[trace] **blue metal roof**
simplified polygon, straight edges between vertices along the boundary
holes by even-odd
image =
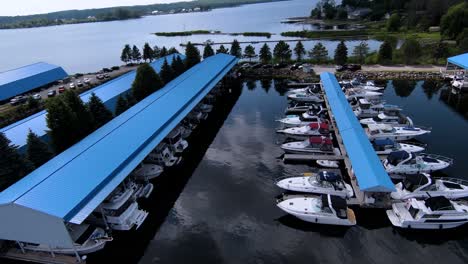
[[[357,179],[360,189],[364,191],[375,192],[390,192],[395,191],[394,186],[372,146],[362,127],[353,112],[335,76],[330,73],[322,73],[320,76],[330,106],[349,158],[355,175]]]
[[[468,69],[468,53],[465,53],[463,54],[451,57],[448,58],[448,62],[450,63],[458,66],[465,69]]]
[[[208,58],[187,71],[161,89],[149,96],[90,135],[28,175],[7,189],[0,193],[0,204],[13,203],[49,214],[73,223],[81,223],[123,180],[206,95],[238,61],[235,57],[224,54],[219,54]]]
[[[42,62],[37,63],[0,73],[0,101],[8,99],[17,95],[22,94],[40,87],[67,77],[68,75],[61,67]]]
[[[27,136],[30,129],[40,137],[45,137],[48,129],[46,122],[46,111],[44,110],[8,126],[0,129],[12,143],[20,147],[20,148],[25,146],[27,142]],[[117,97],[121,94],[126,92],[131,89],[131,86],[136,75],[136,71],[134,70],[115,79],[105,83],[81,94],[80,98],[85,102],[89,101],[91,94],[94,93],[98,96],[111,111],[114,111],[114,105]],[[166,58],[170,64],[175,56],[180,56],[183,60],[185,55],[173,54],[154,61],[151,65],[157,72],[159,72],[163,63],[165,58]]]

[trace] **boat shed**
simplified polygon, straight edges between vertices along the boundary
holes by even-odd
[[[237,58],[223,53],[207,58],[137,104],[82,140],[0,193],[0,213],[2,220],[0,227],[0,239],[45,244],[55,247],[71,247],[72,243],[66,227],[67,223],[81,224],[103,201],[134,169],[181,121],[216,85],[231,69],[237,62]]]
[[[326,94],[328,102],[330,106],[347,154],[351,163],[352,169],[356,177],[360,190],[367,192],[391,192],[396,190],[389,176],[385,170],[382,164],[348,102],[336,78],[333,74],[325,72],[320,75],[323,88]]]
[[[33,64],[0,73],[0,102],[16,96],[30,91],[44,86],[67,77],[68,75],[62,67],[42,62]]]
[[[24,151],[27,141],[27,136],[30,130],[37,134],[38,136],[47,141],[47,132],[48,128],[46,122],[46,110],[37,113],[15,123],[1,129],[0,132],[4,133],[11,143],[18,146],[20,151]],[[94,88],[81,94],[80,98],[85,102],[89,101],[91,94],[94,93],[103,101],[107,108],[113,112],[115,111],[115,107],[117,100],[120,95],[125,95],[131,88],[131,86],[136,75],[136,69],[119,77]],[[185,56],[180,54],[172,54],[154,61],[151,65],[157,72],[159,72],[165,59],[167,59],[168,63],[172,63],[173,58],[176,56],[181,56],[184,60]]]
[[[456,56],[450,57],[447,60],[447,68],[449,68],[449,65],[453,65],[459,68],[466,70],[468,70],[468,53],[464,53]]]

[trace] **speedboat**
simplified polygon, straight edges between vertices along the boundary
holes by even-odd
[[[105,221],[109,227],[115,230],[121,230],[125,231],[130,230],[134,227],[137,229],[141,226],[147,217],[149,212],[139,209],[138,202],[130,198],[124,205],[117,209],[109,209],[102,205],[102,213],[97,214],[95,211],[92,215],[97,218],[102,217],[102,221]]]
[[[419,200],[412,198],[407,201],[392,204],[392,209],[386,211],[388,218],[394,226],[402,228],[415,229],[446,229],[458,227],[468,222],[468,206],[461,202],[452,201],[442,196],[438,196],[434,197],[431,197],[424,200]]]
[[[291,94],[304,93],[312,94],[316,94],[320,91],[320,87],[319,85],[317,86],[312,86],[314,87],[308,86],[304,88],[300,88],[291,90],[287,92],[287,95]]]
[[[302,176],[296,177],[287,177],[281,178],[276,181],[276,185],[281,188],[287,190],[299,192],[313,193],[322,194],[328,194],[343,197],[352,197],[354,193],[352,188],[349,184],[345,183],[340,175],[336,173],[326,171],[322,171],[318,173],[303,173]]]
[[[212,105],[208,104],[207,104],[202,103],[198,105],[198,108],[201,112],[208,113],[212,111],[213,107]]]
[[[159,177],[163,172],[164,171],[163,167],[155,164],[148,164],[140,163],[135,169],[132,173],[132,174],[137,180],[141,180],[146,181]]]
[[[464,180],[445,177],[432,179],[430,175],[426,173],[418,174],[407,177],[401,182],[397,183],[395,186],[396,191],[391,193],[391,197],[396,200],[405,200],[411,198],[425,199],[430,197],[441,196],[451,199],[456,199],[468,197],[468,182]]]
[[[386,113],[381,113],[376,116],[377,117],[370,118],[366,118],[359,120],[360,123],[364,125],[375,124],[384,124],[397,125],[401,123],[401,119],[400,116],[391,116],[384,114]]]
[[[348,100],[355,98],[357,99],[362,98],[374,98],[379,97],[383,95],[381,92],[369,91],[368,90],[352,88],[353,89],[348,89],[345,91],[345,95]]]
[[[370,118],[375,117],[382,113],[384,113],[389,116],[399,116],[402,110],[399,106],[385,103],[379,100],[372,100],[364,98],[357,99],[357,103],[352,104],[353,111],[358,118]]]
[[[285,110],[285,114],[301,114],[305,112],[315,112],[315,113],[319,112],[323,112],[324,110],[322,106],[320,104],[303,102],[296,102],[296,103],[289,105]]]
[[[388,139],[378,139],[371,142],[374,149],[378,155],[387,155],[393,152],[398,151],[405,151],[414,153],[424,151],[425,149],[424,147],[412,144],[395,142],[395,141]]]
[[[338,196],[326,195],[304,195],[290,196],[284,195],[282,198],[277,200],[277,206],[284,211],[304,221],[319,224],[337,225],[348,226],[356,225],[356,219],[353,211],[347,207],[346,200]]]
[[[323,100],[320,96],[316,94],[304,93],[294,93],[294,94],[287,95],[288,99],[301,102],[314,102],[318,103],[323,102]]]
[[[288,137],[296,139],[306,139],[310,137],[311,136],[329,136],[330,132],[328,123],[322,122],[321,123],[313,122],[305,126],[288,128],[280,130],[277,130],[277,133],[281,133],[287,136]]]
[[[304,126],[309,124],[310,123],[321,123],[325,121],[322,118],[326,116],[325,109],[324,111],[317,113],[309,112],[311,111],[302,114],[298,116],[296,115],[288,115],[284,118],[276,121],[281,123],[287,127],[291,127]]]
[[[334,160],[316,160],[316,163],[320,166],[327,168],[338,168],[339,166],[339,162]]]
[[[437,155],[427,154],[419,154],[411,153],[407,151],[397,151],[389,154],[387,158],[383,161],[383,165],[386,170],[388,174],[410,174],[429,173],[435,171],[444,169],[453,164],[453,160],[449,158]]]
[[[163,166],[168,167],[174,166],[180,162],[182,158],[180,157],[175,157],[173,152],[166,143],[160,143],[145,159],[146,162]]]
[[[321,136],[315,136],[303,141],[286,143],[281,145],[281,147],[286,153],[309,154],[334,154],[335,150],[334,151],[332,140],[329,138]]]
[[[188,146],[188,142],[182,138],[181,131],[178,126],[176,128],[171,131],[164,139],[164,142],[166,142],[171,150],[176,153],[180,153],[184,151]]]
[[[390,139],[396,141],[400,141],[407,140],[426,134],[430,133],[430,129],[424,129],[420,127],[406,126],[399,126],[401,125],[394,126],[387,124],[370,124],[364,129],[368,137],[372,141],[378,139]]]

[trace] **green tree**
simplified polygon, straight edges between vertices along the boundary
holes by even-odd
[[[289,45],[285,42],[283,41],[279,41],[274,48],[273,52],[274,58],[281,61],[282,62],[291,58],[292,52]]]
[[[465,52],[468,51],[468,28],[465,28],[463,32],[462,33],[458,35],[457,39],[457,43],[458,47],[461,52]]]
[[[132,49],[132,60],[138,63],[139,63],[142,58],[140,51],[137,46],[134,45]]]
[[[116,104],[115,115],[116,116],[117,116],[124,112],[130,108],[128,101],[123,96],[119,96]]]
[[[39,101],[35,99],[31,96],[29,96],[27,101],[27,105],[28,109],[33,110],[38,109],[38,108],[40,105]]]
[[[387,22],[387,31],[393,32],[398,31],[401,25],[400,24],[400,16],[396,13],[394,14],[392,14]]]
[[[386,40],[381,44],[378,54],[378,59],[380,63],[388,63],[392,61],[393,55],[393,49],[391,44],[390,41]]]
[[[298,41],[294,49],[294,52],[298,61],[301,61],[306,53],[306,51],[301,41]]]
[[[180,56],[175,56],[177,57],[173,59],[171,66],[172,69],[174,74],[174,78],[175,78],[180,75],[185,71],[185,65],[183,61]]]
[[[143,60],[146,62],[148,59],[151,63],[153,59],[153,51],[149,44],[147,43],[145,43],[143,49]]]
[[[106,107],[100,98],[94,93],[92,93],[90,98],[87,104],[87,107],[92,116],[94,120],[94,129],[97,129],[111,120],[112,120],[113,116],[112,112],[108,109]]]
[[[244,57],[249,59],[250,62],[251,60],[251,59],[256,57],[256,55],[255,48],[251,45],[247,45],[244,50]]]
[[[447,58],[449,55],[448,47],[447,44],[441,41],[439,41],[435,46],[433,52],[433,58],[436,60],[433,62],[437,63],[438,60]]]
[[[53,153],[50,150],[47,144],[42,140],[33,132],[30,129],[27,138],[27,143],[26,158],[37,168],[39,167],[48,161],[53,157]]]
[[[416,62],[419,57],[420,57],[422,52],[420,42],[413,38],[408,38],[404,43],[401,48],[404,56],[405,63],[408,64],[412,64]]]
[[[365,59],[369,53],[369,47],[367,43],[367,42],[362,41],[354,48],[353,52],[353,56],[356,57],[357,61],[362,64],[365,62]]]
[[[145,63],[140,65],[137,70],[135,79],[132,85],[132,93],[134,98],[138,101],[140,101],[149,95],[158,90],[163,86],[162,82],[159,76],[149,64]]]
[[[186,55],[185,64],[186,68],[188,69],[197,64],[201,61],[200,53],[198,49],[190,42],[188,42],[186,46],[185,55]]]
[[[17,146],[11,144],[10,140],[2,133],[0,133],[0,191],[5,189],[26,175],[33,170],[33,166],[31,162],[22,157],[17,151]]]
[[[137,104],[138,102],[135,98],[131,92],[128,92],[125,96],[126,102],[127,100],[128,106],[129,108]]]
[[[344,41],[341,41],[337,46],[334,56],[334,60],[337,65],[342,65],[346,64],[348,57],[348,49]]]
[[[121,56],[121,61],[125,63],[126,64],[132,60],[132,51],[130,45],[126,44],[128,45],[125,45],[122,51]]]
[[[203,57],[205,59],[209,57],[214,55],[214,51],[211,46],[210,44],[206,44],[204,48]]]
[[[156,44],[153,48],[153,59],[156,59],[161,57],[161,50]]]
[[[328,59],[328,52],[325,46],[320,42],[316,44],[310,52],[309,50],[309,57],[314,61],[318,63],[325,63]]]
[[[237,58],[241,58],[242,56],[242,51],[239,43],[235,38],[231,46],[230,53],[231,55],[237,57]]]
[[[160,51],[160,57],[164,57],[168,55],[168,51],[165,46],[163,46]]]
[[[334,1],[335,0],[322,0],[322,9],[325,15],[325,18],[330,19],[332,19],[336,17],[337,11],[336,5]]]
[[[166,84],[170,82],[170,81],[174,79],[174,72],[169,64],[168,65],[167,59],[164,59],[164,61],[160,71],[160,76],[164,84]]]
[[[46,117],[46,122],[49,129],[48,131],[51,141],[55,153],[60,153],[68,148],[74,144],[79,140],[79,132],[78,132],[81,128],[77,125],[78,123],[76,115],[69,106],[64,103],[59,97],[54,97],[56,98],[51,98],[46,101],[46,108],[47,112]]]
[[[86,107],[84,103],[81,99],[75,92],[71,90],[67,90],[61,97],[64,102],[71,110],[75,114],[76,118],[76,125],[79,131],[76,131],[77,139],[80,140],[89,134],[94,129],[95,125],[92,115]]]
[[[272,54],[269,46],[265,43],[262,47],[260,51],[260,52],[259,56],[262,63],[267,63],[271,62],[272,58]]]
[[[460,3],[449,8],[446,14],[442,17],[440,26],[442,35],[443,35],[449,38],[456,39],[458,35],[464,31],[468,26],[468,4],[465,0],[464,2]]]
[[[223,46],[225,45],[221,45],[219,49],[216,50],[217,55],[218,54],[222,53],[227,54],[229,53],[229,49],[227,49]]]
[[[168,51],[168,55],[172,54],[176,54],[180,52],[174,47],[171,47]]]

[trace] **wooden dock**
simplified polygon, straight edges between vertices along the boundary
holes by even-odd
[[[0,258],[11,259],[9,260],[19,261],[40,263],[47,264],[67,264],[86,263],[86,259],[82,259],[79,263],[75,256],[56,254],[53,255],[49,253],[44,252],[26,251],[23,253],[20,249],[14,248],[10,248],[0,254]]]

